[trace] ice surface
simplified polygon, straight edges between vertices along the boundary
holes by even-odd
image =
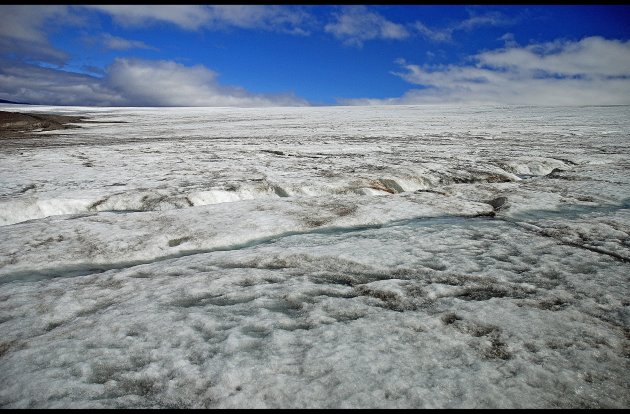
[[[12,106],[1,109],[88,116],[82,128],[42,133],[30,138],[0,140],[0,404],[4,408],[338,408],[626,408],[630,402],[630,217],[630,107],[482,107],[426,106],[277,108],[103,108]]]

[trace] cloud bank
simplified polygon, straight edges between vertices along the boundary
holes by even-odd
[[[382,99],[352,99],[340,100],[341,104],[358,105],[443,103],[480,103],[546,105],[630,105],[630,41],[609,40],[595,35],[578,41],[558,41],[530,45],[525,47],[513,46],[481,53],[471,57],[472,65],[421,66],[399,61],[405,71],[392,74],[422,88],[409,90],[402,97]]]
[[[175,62],[166,60],[154,61],[118,58],[106,70],[102,78],[9,61],[0,61],[0,98],[18,101],[49,105],[124,106],[233,106],[246,107],[269,106],[307,106],[308,102],[291,94],[254,94],[242,88],[222,85],[218,82],[216,73],[201,65],[185,66]]]

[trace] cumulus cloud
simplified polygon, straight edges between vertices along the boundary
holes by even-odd
[[[201,65],[188,67],[172,61],[151,61],[132,59],[118,59],[109,68],[107,73],[106,82],[112,89],[118,91],[133,105],[148,106],[263,106],[286,105],[306,105],[306,101],[297,98],[292,95],[273,95],[253,94],[240,87],[222,86],[217,82],[217,74]]]
[[[401,97],[385,99],[353,99],[340,101],[346,104],[403,104],[456,102],[471,103],[525,104],[544,105],[601,105],[630,104],[630,41],[609,40],[599,37],[590,37],[577,41],[557,41],[523,47],[514,46],[481,53],[472,57],[473,65],[422,66],[409,64],[402,60],[398,61],[405,71],[392,73],[411,83],[423,88],[410,90]]]
[[[212,29],[221,29],[229,27],[234,27],[246,29],[257,29],[295,34],[308,34],[308,30],[301,26],[310,24],[312,18],[309,13],[297,7],[262,5],[153,5],[149,7],[142,5],[86,5],[86,7],[111,15],[117,23],[127,26],[142,26],[159,22],[173,24],[185,30]]]
[[[152,61],[120,58],[107,68],[103,78],[6,61],[0,67],[0,95],[1,99],[52,105],[140,106],[235,106],[246,107],[269,106],[303,106],[309,103],[291,94],[254,94],[242,88],[222,85],[218,82],[216,73],[200,65],[190,67],[171,61]]]
[[[343,8],[341,12],[335,14],[335,21],[326,25],[324,29],[327,32],[332,34],[346,44],[350,45],[361,46],[364,41],[374,39],[403,39],[409,37],[409,32],[404,26],[390,21],[379,14],[370,11],[364,6],[348,6]]]

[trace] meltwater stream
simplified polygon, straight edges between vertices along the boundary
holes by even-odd
[[[460,225],[466,221],[473,220],[478,216],[466,217],[443,217],[433,218],[421,217],[376,224],[367,224],[349,227],[324,227],[301,231],[295,230],[259,238],[255,238],[242,243],[214,247],[206,249],[183,250],[170,254],[145,260],[112,262],[106,264],[84,263],[73,264],[67,267],[49,268],[38,270],[30,270],[4,274],[0,280],[0,284],[11,282],[30,282],[59,277],[75,277],[104,272],[110,270],[118,270],[144,264],[155,263],[190,256],[215,252],[232,251],[247,249],[255,247],[275,244],[287,238],[291,244],[295,236],[306,236],[310,239],[318,240],[317,236],[330,237],[374,229],[405,226],[429,226],[447,224]],[[116,212],[112,214],[129,214],[122,212]],[[77,218],[86,216],[80,214]],[[175,239],[179,244],[180,240]]]

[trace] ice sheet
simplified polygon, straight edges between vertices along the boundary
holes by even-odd
[[[1,109],[89,116],[91,121],[80,128],[39,134],[33,138],[2,140],[0,163],[0,404],[1,408],[623,408],[629,406],[630,307],[630,230],[629,107],[585,107],[581,108],[417,106],[283,108],[103,108],[10,106]]]

